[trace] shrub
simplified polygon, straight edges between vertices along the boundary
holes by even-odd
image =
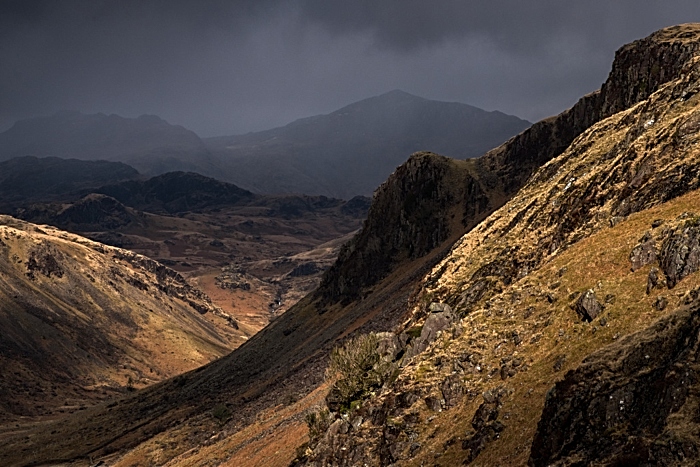
[[[333,421],[333,417],[332,416],[327,408],[324,408],[317,411],[308,412],[305,417],[305,421],[308,427],[309,431],[310,444],[315,444],[321,437],[329,427]]]
[[[343,345],[335,348],[331,352],[329,365],[326,374],[326,378],[331,384],[331,390],[326,400],[329,408],[334,411],[343,412],[348,412],[354,402],[363,400],[374,391],[380,388],[393,376],[396,366],[393,362],[383,359],[378,351],[379,337],[374,333],[358,336],[350,340]]]

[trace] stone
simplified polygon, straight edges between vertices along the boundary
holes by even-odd
[[[557,357],[553,366],[553,370],[556,372],[560,371],[566,361],[566,355],[561,354]]]
[[[659,269],[655,267],[652,267],[649,273],[647,281],[646,294],[649,295],[652,290],[663,287],[663,280],[659,276]]]
[[[484,402],[479,406],[472,419],[471,424],[474,430],[473,432],[469,432],[462,443],[462,449],[468,451],[464,464],[469,464],[484,450],[489,443],[499,438],[500,434],[505,428],[504,424],[498,420],[500,404],[500,399],[503,394],[502,389],[487,391],[484,395]]]
[[[443,303],[432,302],[429,306],[429,311],[432,313],[437,313],[446,312],[451,313],[452,311],[451,307],[447,304]]]
[[[445,407],[448,408],[456,406],[462,401],[464,394],[464,386],[461,377],[458,375],[450,375],[440,385],[440,389],[445,403]]]
[[[583,320],[589,322],[593,320],[603,311],[603,307],[597,298],[593,290],[590,289],[582,294],[577,301],[574,307],[575,310]]]
[[[630,254],[631,270],[635,271],[646,265],[654,262],[657,258],[655,244],[651,235],[648,231],[640,241],[641,243],[634,247]]]
[[[441,399],[438,398],[433,396],[429,396],[424,399],[424,400],[429,410],[436,412],[440,412],[442,409],[442,403]]]
[[[456,320],[456,316],[449,306],[445,305],[444,311],[435,312],[431,312],[428,316],[424,324],[420,335],[410,347],[406,351],[404,358],[405,361],[422,352],[436,339],[439,332],[449,328]]]
[[[657,311],[662,311],[667,307],[668,303],[667,299],[665,297],[659,296],[658,296],[653,306]]]
[[[689,307],[678,311],[653,323],[649,328],[620,339],[588,356],[577,369],[569,372],[548,392],[530,451],[530,458],[527,464],[534,467],[584,465],[660,465],[665,466],[688,465],[700,465],[700,440],[692,434],[697,426],[697,392],[700,388],[700,378],[696,361],[700,328],[700,305],[696,302]]]

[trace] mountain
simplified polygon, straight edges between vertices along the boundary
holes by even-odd
[[[221,314],[206,295],[191,286],[177,273],[152,260],[125,250],[106,246],[48,226],[40,226],[0,215],[0,323],[3,330],[0,340],[0,419],[4,421],[18,420],[40,415],[56,415],[82,410],[85,406],[168,378],[223,356],[231,349],[229,336],[217,330],[210,320]],[[230,333],[238,332],[232,325]]]
[[[315,290],[232,353],[194,371],[49,423],[20,427],[0,439],[0,461],[6,465],[46,464],[99,459],[112,465],[410,465],[546,465],[631,464],[694,465],[698,462],[696,348],[700,268],[699,191],[700,24],[671,27],[619,49],[605,85],[564,113],[538,123],[478,159],[456,160],[425,152],[414,154],[377,189],[364,228],[347,244]],[[329,353],[331,361],[349,356],[326,381]],[[365,349],[366,359],[353,357],[352,348]],[[356,384],[358,391],[341,391]]]
[[[700,24],[668,28],[619,50],[610,77],[600,92],[585,99],[603,118],[573,140],[564,152],[545,163],[507,203],[462,237],[421,282],[405,322],[397,329],[398,353],[406,354],[396,377],[374,396],[365,397],[345,416],[332,418],[300,453],[296,465],[421,465],[438,462],[442,465],[696,465],[700,444],[695,418],[697,378],[696,367],[700,272],[697,204],[700,199],[697,121],[700,104]],[[517,139],[487,155],[484,160],[517,145]],[[416,337],[402,345],[403,333]],[[334,401],[332,391],[326,399],[329,409]]]
[[[252,191],[262,193],[295,193],[318,194],[345,199],[358,195],[369,195],[410,153],[427,150],[456,158],[476,157],[530,126],[529,122],[498,112],[489,112],[464,104],[428,100],[398,90],[351,104],[332,113],[298,120],[280,128],[238,136],[211,138],[204,140],[211,151],[219,157],[223,168],[228,170],[224,179]]]
[[[0,163],[0,208],[6,211],[11,208],[31,202],[71,198],[70,195],[76,195],[80,191],[137,178],[139,174],[134,168],[119,162],[95,161],[83,161],[75,159],[64,159],[53,157],[38,158],[31,156],[24,156],[11,159]]]
[[[156,116],[144,115],[137,118],[126,118],[113,114],[85,114],[75,111],[63,111],[50,116],[32,118],[18,121],[8,130],[0,134],[0,161],[22,156],[73,158],[83,160],[105,160],[125,163],[148,175],[152,175],[175,170],[190,170],[212,175],[218,172],[215,162],[202,141],[195,133],[180,126],[170,124]]]
[[[42,198],[40,193],[26,202],[17,201],[6,213],[33,223],[48,224],[112,246],[129,249],[154,259],[184,274],[194,284],[207,292],[216,305],[239,322],[242,334],[231,342],[234,347],[285,311],[296,301],[318,285],[321,275],[334,261],[344,238],[360,227],[369,207],[370,199],[360,197],[346,201],[319,196],[295,195],[256,195],[230,184],[193,173],[171,172],[144,180],[131,180],[98,188],[90,188],[62,197],[55,195]]]
[[[176,172],[169,172],[144,181],[140,180],[127,181],[117,184],[103,186],[93,191],[112,197],[129,206],[145,211],[157,213],[173,213],[203,209],[214,206],[247,204],[257,197],[252,193],[233,185],[194,173]]]

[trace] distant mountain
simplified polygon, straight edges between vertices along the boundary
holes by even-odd
[[[332,113],[297,120],[284,127],[243,135],[201,139],[192,131],[169,123],[154,115],[126,118],[113,114],[85,114],[75,111],[62,111],[53,115],[22,120],[0,135],[0,161],[23,156],[69,158],[83,160],[104,160],[126,163],[147,176],[176,171],[194,172],[236,184],[257,193],[274,194],[302,193],[348,199],[358,195],[369,195],[412,152],[428,150],[456,158],[477,157],[528,127],[530,122],[498,112],[488,112],[469,105],[428,100],[400,91],[393,91],[357,102]]]
[[[137,170],[132,167],[120,162],[97,161],[85,161],[74,159],[63,159],[55,157],[38,158],[31,156],[24,156],[0,162],[0,209],[25,204],[32,201],[44,201],[56,198],[66,199],[67,195],[78,191],[138,178],[139,174]]]
[[[134,180],[106,186],[99,188],[95,192],[110,196],[129,206],[145,211],[170,214],[187,211],[200,209],[223,204],[229,205],[246,204],[257,196],[252,193],[233,185],[194,173],[180,172],[169,172],[144,181]]]
[[[332,113],[298,120],[283,127],[244,135],[204,139],[205,143],[214,154],[220,158],[222,167],[227,169],[222,178],[252,191],[262,193],[292,193],[320,194],[346,199],[356,195],[368,195],[413,152],[427,150],[460,159],[476,157],[530,126],[530,122],[498,112],[489,112],[465,104],[435,101],[422,98],[398,90],[351,104]]]
[[[234,185],[191,172],[169,172],[144,181],[134,180],[101,187],[92,191],[114,198],[127,206],[152,213],[173,214],[225,207],[248,208],[248,216],[261,215],[284,217],[297,217],[305,213],[338,208],[343,215],[359,218],[364,218],[369,207],[370,199],[359,196],[347,201],[324,196],[294,195],[258,195]]]
[[[175,170],[190,170],[212,175],[217,172],[216,164],[201,140],[195,133],[180,126],[170,124],[155,115],[143,115],[137,118],[126,118],[113,114],[85,114],[75,111],[63,111],[47,117],[37,117],[19,121],[8,130],[0,134],[0,161],[20,156],[53,156],[86,160],[104,160],[125,162],[146,174],[157,174]]]

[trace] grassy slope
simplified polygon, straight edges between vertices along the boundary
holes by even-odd
[[[474,231],[466,235],[426,281],[433,286],[425,292],[425,299],[455,302],[479,268],[502,257],[505,247],[518,247],[508,254],[524,260],[536,258],[536,269],[518,281],[493,291],[469,311],[457,307],[458,312],[472,311],[462,320],[464,334],[455,340],[446,334],[402,375],[398,384],[403,392],[414,386],[430,391],[453,370],[452,360],[467,352],[478,356],[481,370],[463,374],[465,387],[473,396],[456,409],[437,414],[428,413],[424,404],[415,406],[424,421],[429,415],[438,417],[425,425],[417,442],[424,444],[419,454],[405,465],[420,465],[428,460],[436,463],[433,452],[445,453],[437,461],[441,466],[460,463],[465,455],[459,442],[445,448],[447,440],[462,438],[470,429],[471,416],[482,401],[477,395],[488,389],[503,385],[511,392],[500,411],[507,430],[477,458],[477,465],[523,465],[528,458],[529,448],[546,392],[568,369],[576,367],[586,355],[625,334],[640,330],[662,314],[651,307],[659,294],[669,300],[668,310],[674,309],[687,291],[700,285],[698,273],[685,279],[673,289],[645,295],[648,266],[631,273],[629,253],[648,229],[657,237],[664,227],[675,224],[680,213],[697,210],[700,200],[699,191],[662,203],[673,192],[655,187],[676,186],[683,190],[696,186],[700,151],[698,132],[689,130],[697,125],[699,97],[680,99],[683,90],[696,92],[698,76],[695,70],[633,108],[601,122],[577,140],[565,154],[547,164],[519,194]],[[583,323],[571,308],[572,294],[592,288],[601,300],[609,293],[616,297],[602,315],[608,323]],[[630,216],[611,229],[608,221],[621,211],[623,189],[644,173],[627,202],[643,210]],[[523,359],[528,369],[503,382],[497,371],[506,359],[515,355]],[[658,218],[666,222],[652,231],[651,223]],[[517,347],[513,340],[513,330],[523,341]],[[554,369],[555,361],[566,358],[558,372]],[[586,200],[592,204],[578,209],[580,200]],[[556,300],[552,303],[545,297],[549,292]],[[562,233],[562,223],[570,226]]]

